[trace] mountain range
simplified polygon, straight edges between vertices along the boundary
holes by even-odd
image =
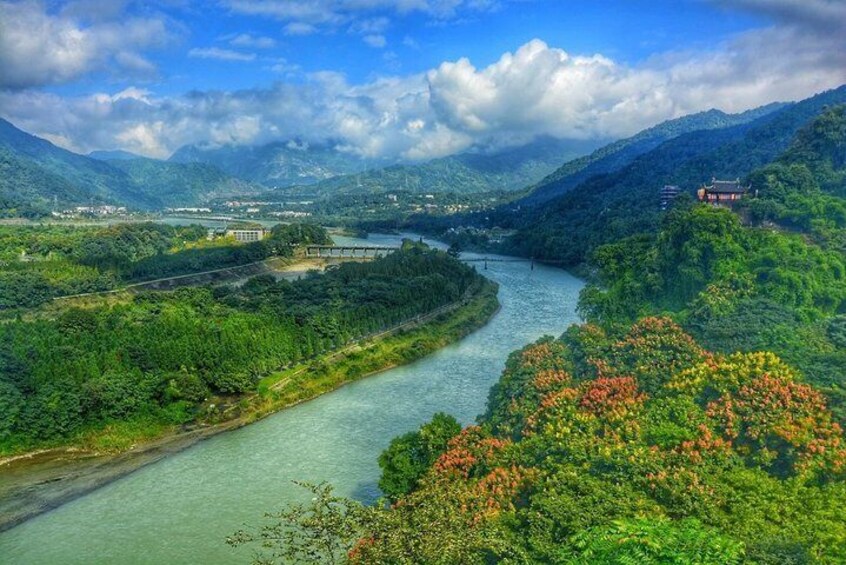
[[[541,136],[527,144],[490,151],[475,150],[414,165],[395,165],[327,179],[310,186],[292,187],[291,192],[302,192],[323,197],[338,194],[372,194],[399,190],[416,193],[445,193],[468,194],[500,191],[509,192],[521,190],[543,178],[566,161],[580,156],[595,149],[604,142],[596,140],[572,140]]]
[[[178,149],[168,160],[174,163],[197,163],[213,165],[234,177],[275,189],[286,188],[295,185],[310,185],[336,176],[363,171],[366,163],[354,155],[341,151],[333,144],[316,145],[293,140],[285,142],[275,142],[263,145],[253,146],[224,145],[219,147],[205,147],[201,145],[188,145]]]
[[[715,109],[665,122],[629,138],[598,147],[602,142],[538,138],[526,145],[492,151],[472,151],[413,165],[370,164],[329,144],[315,146],[293,140],[252,147],[228,146],[213,148],[194,145],[182,147],[166,161],[145,158],[122,151],[101,151],[85,156],[67,151],[0,120],[0,216],[33,216],[46,213],[57,204],[115,203],[141,209],[194,205],[219,197],[274,193],[315,195],[324,198],[339,194],[369,194],[401,190],[420,193],[450,192],[468,194],[496,191],[526,191],[520,199],[485,214],[485,223],[518,230],[508,251],[580,263],[593,240],[619,237],[658,219],[657,192],[663,184],[676,184],[691,192],[711,176],[742,177],[783,151],[800,126],[825,105],[846,102],[846,86],[801,102],[769,105],[732,116]],[[459,216],[440,219],[442,226],[468,225],[469,218]],[[633,221],[631,211],[646,207],[647,212]]]
[[[518,232],[508,243],[508,252],[543,258],[572,266],[582,263],[597,245],[634,234],[655,231],[660,221],[659,190],[666,185],[676,185],[689,195],[713,177],[732,179],[746,177],[754,170],[770,162],[786,150],[801,127],[828,107],[846,103],[846,85],[799,102],[767,107],[726,120],[726,126],[715,129],[697,129],[666,139],[647,151],[612,163],[607,155],[582,166],[589,158],[570,162],[551,175],[521,202],[513,203],[487,215],[489,224],[515,228]],[[609,158],[613,160],[638,144],[631,141],[627,147]],[[614,153],[605,147],[594,154]],[[584,179],[586,171],[592,167],[594,174]],[[618,147],[626,142],[621,142],[608,147]]]
[[[138,209],[157,209],[165,206],[188,205],[221,196],[259,192],[260,188],[248,182],[233,178],[212,165],[172,163],[133,156],[129,154],[99,153],[93,158],[62,149],[45,140],[24,132],[5,120],[0,119],[0,216],[36,216],[46,214],[56,205],[63,206],[85,204],[122,204]]]
[[[531,189],[529,195],[518,203],[533,205],[541,204],[563,194],[591,177],[615,171],[627,165],[640,156],[656,148],[667,141],[693,131],[716,130],[747,123],[783,108],[785,103],[774,103],[737,114],[730,114],[714,109],[666,121],[642,131],[631,137],[608,144],[587,155],[569,161],[544,178]]]
[[[307,194],[328,197],[338,194],[368,194],[407,189],[419,193],[450,192],[462,194],[519,190],[541,179],[567,160],[587,153],[602,143],[597,141],[565,140],[542,137],[524,145],[491,151],[476,150],[415,165],[395,165],[383,167],[384,162],[366,161],[329,145],[311,145],[301,142],[279,142],[258,146],[225,146],[213,148],[194,145],[181,147],[166,161],[146,158],[124,151],[95,151],[86,156],[71,152],[19,129],[7,121],[0,119],[0,216],[36,216],[45,214],[57,206],[100,204],[119,204],[138,209],[158,209],[163,207],[196,205],[216,198],[282,191],[286,194]]]

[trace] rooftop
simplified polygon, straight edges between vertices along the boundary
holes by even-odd
[[[747,186],[742,186],[739,179],[728,181],[724,181],[713,179],[711,185],[706,185],[704,188],[711,193],[744,193],[750,188]]]

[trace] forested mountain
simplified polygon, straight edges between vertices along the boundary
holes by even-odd
[[[574,265],[584,262],[589,252],[598,245],[641,232],[656,231],[660,215],[659,191],[664,185],[675,184],[691,195],[702,183],[714,177],[729,178],[744,177],[757,168],[770,162],[787,149],[799,129],[827,106],[846,102],[846,86],[785,107],[750,122],[721,129],[691,132],[672,139],[635,159],[632,163],[614,172],[593,177],[563,195],[548,202],[542,207],[517,210],[511,209],[491,218],[491,222],[501,222],[517,227],[519,231],[512,240],[510,251]]]
[[[436,159],[416,165],[398,165],[370,170],[356,174],[335,177],[307,187],[297,187],[301,191],[324,196],[339,194],[370,194],[397,191],[406,191],[418,193],[435,193],[450,192],[461,194],[520,190],[542,178],[564,162],[584,154],[600,145],[600,141],[562,140],[549,137],[541,137],[527,144],[491,152],[475,151]]]
[[[775,103],[738,114],[730,115],[715,109],[667,121],[639,133],[632,137],[618,141],[602,147],[590,154],[568,162],[543,179],[531,188],[531,193],[516,203],[518,205],[539,205],[565,193],[591,177],[619,170],[630,163],[639,156],[657,147],[666,141],[687,133],[704,130],[716,130],[747,123],[773,112],[785,106],[784,104]]]
[[[226,145],[219,147],[205,147],[198,145],[188,145],[177,150],[168,160],[177,163],[204,163],[216,166],[231,176],[257,183],[272,188],[284,188],[295,185],[309,185],[339,175],[357,172],[364,169],[365,164],[359,157],[340,151],[332,144],[314,145],[292,141],[286,142],[275,142],[259,146],[244,146]]]
[[[129,153],[101,152],[94,158],[81,155],[59,148],[48,141],[21,131],[5,120],[0,121],[0,216],[34,216],[48,213],[55,203],[61,206],[112,203],[143,209],[158,208],[170,205],[191,205],[216,197],[257,192],[259,187],[230,177],[212,165],[200,164],[186,165],[136,157]]]
[[[256,194],[263,188],[253,183],[231,177],[213,165],[202,163],[177,163],[141,158],[130,159],[121,158],[106,161],[112,166],[125,172],[134,184],[142,190],[146,196],[155,200],[165,206],[190,206],[217,198],[239,195]]]
[[[88,154],[88,157],[95,159],[107,161],[112,160],[125,160],[140,159],[144,157],[127,151],[119,150],[101,150],[99,151],[93,151]]]
[[[9,209],[17,206],[27,210],[45,212],[54,199],[62,204],[121,203],[142,208],[156,205],[155,199],[147,197],[131,180],[125,172],[115,168],[106,163],[59,148],[48,141],[19,130],[7,121],[0,119],[0,160],[4,174],[0,176],[0,196],[7,202],[5,214],[10,216]]]

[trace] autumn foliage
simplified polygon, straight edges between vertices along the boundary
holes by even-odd
[[[521,562],[581,563],[587,547],[605,548],[603,538],[591,539],[586,532],[616,532],[637,523],[637,531],[667,530],[667,540],[679,536],[697,543],[663,548],[697,562],[741,561],[846,563],[846,482],[846,446],[841,428],[833,419],[824,397],[772,353],[720,355],[706,351],[669,319],[647,318],[617,336],[588,325],[571,329],[559,340],[546,338],[512,355],[479,423],[454,436],[416,489],[391,510],[388,530],[361,543],[369,557],[390,555],[391,543],[407,548],[414,540],[427,555],[442,555],[435,562],[487,562],[492,558]],[[414,520],[447,521],[459,539],[452,553],[437,552],[411,533]],[[714,559],[699,561],[684,552],[695,546]],[[643,538],[644,547],[657,548],[663,540]]]

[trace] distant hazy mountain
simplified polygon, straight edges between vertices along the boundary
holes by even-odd
[[[335,194],[368,194],[401,190],[423,193],[450,192],[465,194],[495,191],[512,191],[521,189],[538,181],[565,162],[588,152],[601,145],[602,141],[562,140],[549,137],[541,137],[530,143],[489,153],[472,152],[436,159],[417,165],[396,165],[355,174],[335,177],[312,186],[293,188],[293,192],[306,192],[324,196]]]
[[[98,151],[89,152],[88,157],[99,160],[107,161],[112,160],[125,160],[142,159],[142,156],[129,152],[121,150],[102,150]]]
[[[638,157],[656,148],[664,142],[690,132],[704,130],[715,130],[748,123],[782,108],[784,104],[774,103],[742,113],[730,115],[715,109],[667,121],[639,133],[632,137],[618,141],[602,147],[590,154],[568,162],[537,183],[529,196],[522,200],[521,204],[538,205],[555,198],[565,193],[591,177],[616,171],[632,162]]]
[[[255,184],[232,177],[214,166],[202,163],[175,163],[143,158],[128,159],[121,158],[108,161],[112,166],[126,172],[134,184],[141,188],[146,196],[154,198],[163,205],[169,206],[198,204],[215,198],[258,193],[265,189]]]
[[[184,165],[142,158],[103,161],[64,150],[45,140],[22,131],[7,121],[0,119],[0,216],[35,215],[47,213],[55,203],[61,206],[80,204],[120,204],[143,209],[153,209],[175,204],[188,205],[219,196],[257,192],[259,187],[246,182],[233,179],[221,171],[208,165]]]
[[[215,165],[231,176],[275,188],[312,184],[335,176],[357,172],[365,169],[365,163],[358,157],[338,151],[332,145],[311,145],[290,141],[288,142],[276,142],[259,146],[237,146],[229,145],[213,148],[206,148],[196,145],[185,146],[176,151],[168,161],[178,163],[203,163]]]

